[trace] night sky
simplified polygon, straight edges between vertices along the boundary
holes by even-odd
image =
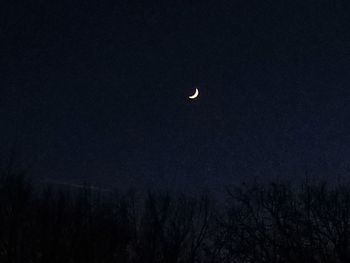
[[[126,187],[130,186],[193,189],[204,187],[219,189],[224,185],[256,178],[300,178],[307,174],[331,179],[349,176],[350,152],[350,10],[348,1],[342,0],[282,0],[178,1],[40,1],[1,1],[0,7],[0,146],[4,155],[15,148],[23,162],[29,165],[40,180],[71,184],[89,183],[103,187]],[[197,86],[201,94],[195,101],[188,99]]]

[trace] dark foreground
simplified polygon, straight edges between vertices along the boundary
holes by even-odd
[[[38,193],[18,171],[2,169],[0,179],[0,262],[58,262],[62,263],[77,262],[136,262],[144,263],[169,262],[307,262],[350,262],[350,187],[302,184],[297,187],[278,184],[242,186],[238,188],[227,190],[227,201],[223,204],[216,204],[207,196],[195,198],[151,193],[143,197],[134,193],[105,195],[96,191],[85,189],[78,193],[46,188]]]

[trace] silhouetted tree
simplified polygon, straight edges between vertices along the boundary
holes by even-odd
[[[161,194],[151,193],[137,197],[135,191],[120,195],[116,192],[106,194],[89,187],[75,191],[52,187],[33,188],[22,170],[15,169],[11,166],[1,166],[0,171],[0,262],[68,262],[107,263],[111,262],[134,263],[148,262],[193,263],[215,263],[219,262],[236,263],[266,262],[279,263],[329,262],[340,263],[350,262],[350,187],[346,185],[308,184],[297,185],[279,184],[250,184],[228,189],[226,202],[216,203],[207,195],[195,198],[191,198],[184,195],[176,196],[165,193]]]

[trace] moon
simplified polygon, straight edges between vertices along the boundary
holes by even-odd
[[[198,97],[199,96],[199,92],[198,88],[196,88],[195,93],[193,95],[189,96],[189,99],[194,99]]]

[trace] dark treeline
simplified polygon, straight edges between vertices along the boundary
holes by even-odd
[[[104,195],[98,192],[87,189],[76,192],[46,188],[40,191],[35,190],[22,173],[11,169],[3,169],[0,174],[0,262],[57,262],[61,263],[78,262],[136,262],[145,263],[168,262],[296,262],[350,262],[350,188],[346,186],[335,186],[302,184],[298,187],[282,184],[259,185],[255,184],[245,185],[227,190],[227,199],[224,203],[216,204],[207,196],[195,198],[165,194],[148,193],[141,198],[132,193]]]

